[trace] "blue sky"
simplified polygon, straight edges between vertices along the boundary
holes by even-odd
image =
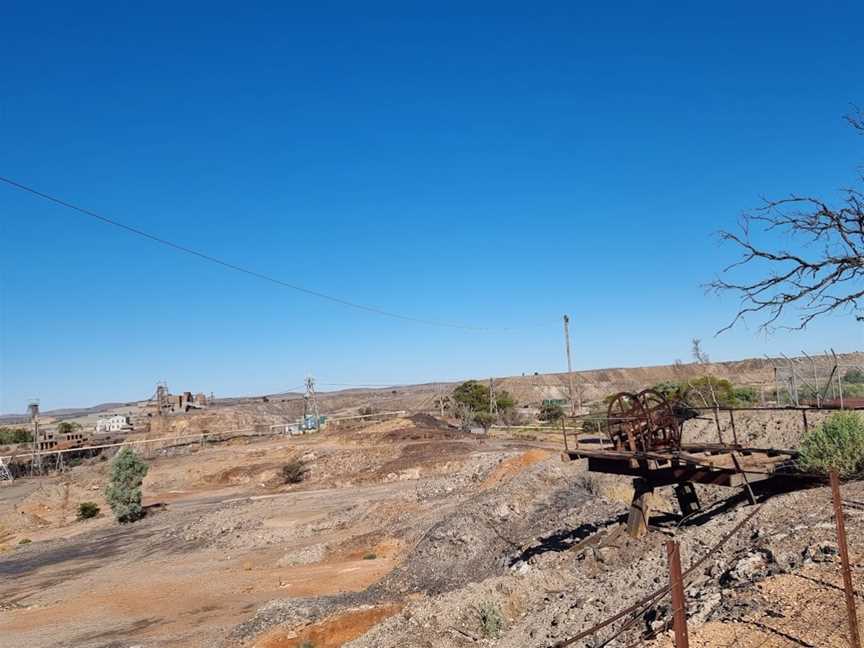
[[[327,383],[407,382],[563,370],[560,314],[571,313],[575,365],[580,368],[665,363],[688,358],[690,337],[700,336],[713,359],[864,348],[861,327],[848,317],[831,317],[800,333],[759,334],[753,326],[712,337],[734,312],[734,301],[705,295],[701,286],[735,256],[712,235],[765,196],[812,192],[834,200],[864,162],[864,143],[840,119],[851,103],[864,103],[864,65],[859,42],[864,6],[860,2],[670,3],[543,3],[315,3],[314,10],[285,3],[148,3],[146,7],[9,2],[0,25],[0,174],[179,243],[306,287],[414,317],[511,330],[476,332],[412,324],[341,307],[202,262],[0,185],[2,349],[0,411],[24,411],[28,397],[40,397],[45,408],[147,397],[162,378],[173,388],[228,395],[271,392],[298,385],[307,371]]]

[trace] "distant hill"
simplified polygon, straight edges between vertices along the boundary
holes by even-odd
[[[706,364],[686,363],[664,365],[597,369],[574,372],[574,383],[585,401],[598,399],[619,391],[636,391],[663,381],[674,381],[693,378],[707,374],[729,379],[736,384],[756,387],[772,385],[774,380],[774,365],[783,366],[787,361],[781,358],[752,358]],[[319,392],[318,397],[324,409],[332,413],[371,403],[382,409],[431,409],[437,396],[449,393],[462,380],[371,388],[354,387],[340,390]],[[520,404],[538,403],[545,399],[567,398],[568,392],[568,376],[565,372],[495,377],[496,389],[509,391]],[[295,391],[274,394],[220,398],[215,402],[218,407],[241,405],[264,405],[267,398],[270,407],[261,407],[262,411],[276,409],[277,405],[295,415],[304,395]],[[89,415],[135,403],[110,402],[83,408],[68,408],[44,411],[44,415],[56,418],[71,418]],[[838,354],[840,364],[864,366],[864,351]],[[29,419],[23,414],[0,415],[0,425],[23,423]],[[489,376],[476,376],[477,380],[488,381]]]

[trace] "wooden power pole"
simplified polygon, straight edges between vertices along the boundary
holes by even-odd
[[[570,411],[571,415],[575,415],[576,411],[576,403],[574,397],[574,386],[572,368],[569,329],[569,316],[565,314],[563,318],[564,333],[568,375],[568,387],[570,402]],[[579,408],[581,411],[581,401],[579,404]]]

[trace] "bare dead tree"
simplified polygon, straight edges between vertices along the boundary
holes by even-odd
[[[691,354],[695,362],[699,364],[710,364],[710,359],[707,353],[702,348],[700,338],[693,338],[691,342]]]
[[[777,328],[803,329],[814,319],[830,313],[845,313],[864,323],[864,311],[861,306],[864,295],[864,194],[860,189],[846,188],[841,206],[834,208],[816,197],[794,195],[778,200],[766,200],[760,208],[744,214],[740,220],[740,233],[721,231],[720,238],[740,248],[741,258],[723,270],[724,275],[741,266],[756,267],[768,274],[759,280],[741,282],[719,278],[708,284],[708,289],[718,293],[733,293],[739,297],[738,311],[733,320],[717,333],[726,331],[750,314],[755,314],[762,320],[759,329],[769,332]],[[766,248],[754,241],[750,234],[757,230],[767,233],[776,233],[796,247],[788,249],[783,247]],[[864,112],[857,110],[845,119],[860,134],[864,135]],[[794,308],[798,310],[796,325],[780,325],[781,317]],[[858,180],[864,183],[864,174]]]

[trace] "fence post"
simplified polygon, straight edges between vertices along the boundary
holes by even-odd
[[[830,478],[838,544],[840,555],[850,635],[849,640],[851,648],[861,648],[861,643],[857,618],[855,598],[850,569],[844,516],[838,477],[837,472],[831,471]]]
[[[689,643],[686,616],[686,606],[684,594],[683,581],[680,559],[680,547],[678,543],[670,540],[666,543],[670,577],[670,583],[673,613],[673,626],[675,638],[674,644],[675,648],[689,648]]]

